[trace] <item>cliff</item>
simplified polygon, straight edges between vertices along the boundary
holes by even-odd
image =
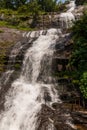
[[[22,35],[22,31],[21,31],[14,29],[4,27],[0,27],[0,75],[1,73],[1,72],[5,71],[4,66],[4,65],[6,61],[7,54],[10,50],[12,46],[13,46],[21,39]]]
[[[50,121],[54,123],[56,129],[65,130],[70,129],[68,130],[73,130],[70,125],[70,127],[66,124],[64,124],[66,118],[63,118],[63,113],[68,119],[69,117],[68,113],[69,114],[71,114],[74,122],[74,124],[79,125],[84,125],[80,127],[84,126],[84,130],[86,129],[87,117],[82,112],[80,113],[79,111],[83,111],[84,104],[80,93],[76,86],[73,85],[71,81],[72,81],[72,77],[67,77],[66,71],[73,68],[69,68],[68,65],[70,59],[73,46],[72,35],[69,29],[71,21],[74,20],[73,14],[74,16],[75,14],[75,19],[78,19],[79,19],[82,14],[84,7],[79,7],[74,10],[72,14],[70,12],[70,19],[66,12],[65,13],[67,17],[66,21],[64,21],[65,15],[63,14],[58,14],[48,15],[44,15],[44,20],[42,15],[41,18],[42,19],[40,24],[37,24],[37,27],[41,29],[46,29],[52,27],[58,28],[62,28],[61,30],[59,29],[59,39],[56,44],[55,48],[55,52],[53,58],[53,62],[52,67],[53,73],[52,73],[56,80],[57,86],[55,87],[59,90],[59,95],[63,102],[63,106],[56,103],[52,104],[52,108],[48,107],[45,103],[42,107],[41,113],[39,113],[40,117],[38,119],[39,125],[38,130],[43,129],[45,129],[48,122],[50,122]],[[4,99],[5,95],[9,89],[12,82],[13,81],[19,76],[21,67],[23,62],[24,55],[27,49],[31,46],[33,41],[37,38],[40,33],[39,31],[29,32],[24,32],[13,29],[3,28],[1,28],[1,33],[0,37],[1,41],[0,45],[1,49],[1,57],[4,61],[1,60],[1,71],[5,71],[2,68],[4,64],[4,69],[10,69],[10,73],[8,70],[6,74],[3,74],[1,81],[2,79],[1,85],[3,86],[0,92],[0,99],[3,99],[3,101],[0,105],[1,108],[3,108]],[[7,76],[9,80],[9,83],[8,80],[4,82],[4,80]],[[47,31],[45,31],[47,30],[43,31],[44,35],[46,35]],[[9,53],[10,54],[9,50],[11,50],[11,57],[10,57]],[[59,19],[62,17],[63,15],[63,19]],[[14,73],[13,71],[11,72],[14,68]],[[30,36],[32,36],[31,38],[30,40]],[[46,97],[49,98],[49,97],[50,96]],[[23,38],[22,36],[23,33]],[[45,118],[48,117],[47,119]],[[41,125],[44,124],[46,125]],[[63,124],[64,126],[61,125]]]

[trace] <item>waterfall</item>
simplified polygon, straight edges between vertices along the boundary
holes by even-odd
[[[46,104],[51,107],[51,104],[54,102],[61,102],[58,96],[58,94],[53,83],[51,82],[55,81],[52,77],[52,68],[51,70],[52,62],[52,58],[55,48],[56,41],[59,39],[58,32],[60,32],[56,29],[49,29],[46,33],[46,34],[40,32],[38,38],[33,42],[32,46],[28,49],[27,50],[24,57],[21,73],[18,79],[13,82],[10,89],[9,90],[5,97],[4,109],[5,110],[1,112],[0,117],[0,130],[36,130],[37,126],[37,122],[38,112],[40,111],[42,104],[48,103]],[[15,47],[14,50],[15,52]]]
[[[67,13],[68,12],[71,12],[75,10],[76,5],[75,4],[75,0],[71,0],[69,4],[67,5],[68,9]]]
[[[26,43],[22,43],[20,42],[15,45],[10,54],[9,58],[9,62],[10,66],[7,67],[8,70],[3,75],[1,79],[1,83],[2,82],[4,81],[3,85],[7,86],[6,85],[12,73],[15,71],[13,65],[12,67],[12,63],[15,63],[15,59],[20,52],[25,48],[23,59],[21,70],[19,77],[10,84],[9,89],[5,95],[4,110],[1,111],[0,116],[0,130],[38,130],[38,128],[39,123],[38,118],[40,112],[42,108],[43,104],[47,106],[54,111],[53,107],[52,109],[52,104],[58,102],[56,103],[61,104],[62,102],[59,97],[58,92],[55,88],[56,84],[56,81],[54,77],[53,79],[52,72],[53,57],[55,50],[55,46],[56,44],[60,39],[61,38],[65,36],[65,34],[62,34],[61,29],[50,29],[48,30],[34,31],[32,32],[24,33],[23,36],[28,41]],[[68,7],[69,8],[67,12],[63,13],[60,14],[61,27],[63,28],[65,25],[67,29],[68,28],[72,25],[72,21],[76,20],[72,12],[74,10],[75,6],[74,2],[71,1],[71,2]],[[71,122],[71,116],[68,114],[63,113],[61,117],[65,117],[64,123],[72,127],[73,127],[72,123]],[[53,122],[49,119],[51,122],[47,124],[47,126],[46,130],[53,130],[57,130],[56,129]],[[40,130],[45,130],[44,126],[43,125],[41,129],[39,129]],[[32,43],[31,47],[30,43]],[[68,128],[67,126],[67,130],[68,130]],[[69,129],[69,130],[73,130],[71,129]]]
[[[73,0],[71,0],[69,4],[67,5],[68,9],[66,12],[60,14],[60,15],[59,19],[61,28],[66,28],[64,29],[69,28],[72,26],[73,22],[74,20],[75,22],[75,17],[73,13],[73,12],[75,8],[75,1]]]

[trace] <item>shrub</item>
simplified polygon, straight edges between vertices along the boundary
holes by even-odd
[[[4,33],[4,31],[2,30],[0,30],[0,33]]]
[[[73,44],[74,42],[73,47],[73,49],[70,63],[75,67],[78,72],[78,75],[77,72],[75,77],[77,77],[80,82],[79,83],[80,89],[83,95],[83,97],[87,99],[87,11],[84,11],[83,14],[82,18],[80,20],[76,21],[72,29],[73,35]]]
[[[84,72],[81,78],[80,83],[80,89],[85,99],[87,99],[87,72]]]

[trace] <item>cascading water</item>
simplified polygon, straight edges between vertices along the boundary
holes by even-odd
[[[51,70],[52,58],[56,41],[59,37],[58,36],[58,30],[56,29],[51,29],[49,30],[48,30],[46,35],[44,35],[40,34],[40,35],[34,43],[33,41],[33,44],[31,48],[27,49],[27,51],[24,58],[22,69],[19,79],[13,82],[9,91],[5,97],[5,105],[4,103],[5,110],[1,113],[0,118],[0,130],[36,130],[37,126],[37,115],[41,108],[41,105],[46,103],[44,102],[47,101],[47,104],[50,105],[54,102],[60,102],[59,97],[58,99],[58,94],[53,84],[52,83],[53,77],[52,79]],[[46,92],[49,96],[50,97],[49,100],[45,98],[47,98],[45,94]]]
[[[74,11],[75,7],[75,1],[74,0],[70,1],[70,2],[68,6],[68,10],[65,12],[60,14],[60,18],[59,19],[61,23],[60,24],[61,27],[64,28],[68,28],[72,26],[73,21],[75,21],[75,17],[73,13],[72,12]]]
[[[68,3],[68,8],[69,8],[67,12],[71,12],[75,10],[76,5],[75,4],[75,0],[71,0],[69,4]]]
[[[57,90],[55,88],[55,84],[56,84],[55,80],[52,76],[52,58],[55,50],[55,46],[58,41],[60,37],[66,36],[62,34],[61,29],[60,30],[56,29],[48,29],[50,30],[42,31],[35,31],[27,33],[24,33],[23,36],[27,41],[28,44],[32,42],[32,46],[28,45],[27,51],[26,52],[24,56],[23,63],[21,71],[19,78],[14,81],[11,85],[11,87],[9,86],[10,90],[6,93],[5,98],[4,109],[5,110],[1,111],[0,118],[0,130],[38,130],[38,129],[39,122],[38,121],[38,115],[41,110],[43,104],[49,106],[53,111],[52,104],[53,103],[57,102],[59,105],[61,102],[59,98]],[[69,10],[66,12],[61,14],[60,16],[60,20],[62,24],[62,29],[65,23],[66,23],[66,28],[70,27],[72,23],[72,20],[74,20],[74,16],[73,16],[72,12],[74,8],[74,2],[72,2],[69,6]],[[11,64],[12,62],[15,63],[15,59],[18,53],[23,49],[25,45],[24,43],[22,44],[19,42],[13,49],[9,58],[9,63]],[[4,85],[5,84],[6,86],[6,84],[9,79],[9,78],[14,71],[14,66],[11,70],[8,66],[8,71],[2,76],[1,80],[5,79]],[[72,127],[73,127],[71,123],[70,124],[71,118],[69,114],[64,114],[63,112],[62,117],[64,116],[65,118],[65,124],[67,124]],[[57,130],[56,129],[52,121],[48,124],[47,125],[46,130],[53,130]],[[45,130],[45,129],[44,125],[39,130]]]

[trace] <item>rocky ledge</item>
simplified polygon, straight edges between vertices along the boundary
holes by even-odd
[[[38,121],[38,125],[39,123],[37,130],[48,130],[48,129],[50,125],[50,129],[54,130],[52,129],[59,130],[73,130],[75,129],[73,124],[71,123],[72,119],[70,116],[70,114],[69,110],[64,109],[64,106],[62,104],[54,103],[53,102],[52,107],[48,107],[48,106],[43,104],[42,107],[42,108],[39,114],[38,114],[39,116]]]
[[[54,103],[53,102],[52,107],[50,107],[46,104],[44,105],[43,103],[40,113],[38,113],[38,125],[37,130],[48,130],[48,129],[50,125],[50,129],[59,130],[78,130],[76,129],[81,130],[87,130],[87,111],[73,111],[69,108],[66,109],[66,105],[63,103]],[[68,103],[67,107],[69,105]]]

